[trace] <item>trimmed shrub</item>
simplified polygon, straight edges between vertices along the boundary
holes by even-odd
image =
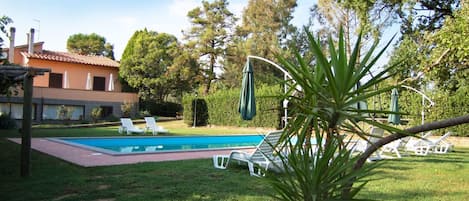
[[[264,127],[279,128],[282,114],[281,105],[282,100],[275,96],[279,96],[282,92],[282,88],[279,86],[271,86],[263,85],[256,89],[256,99],[257,115],[250,121],[242,120],[238,111],[240,89],[221,90],[209,95],[201,97],[197,97],[198,101],[197,108],[197,113],[204,111],[199,109],[199,104],[201,104],[201,99],[205,101],[207,109],[207,115],[204,114],[197,114],[197,118],[201,115],[201,118],[207,117],[207,123],[213,125],[228,126],[251,127]],[[193,124],[193,109],[195,97],[196,96],[188,94],[183,97],[184,115],[183,113],[184,122],[189,125]],[[199,120],[197,120],[197,125],[199,125]]]
[[[142,101],[140,104],[140,109],[148,111],[151,115],[161,116],[168,117],[176,117],[176,114],[182,112],[183,108],[181,104],[172,102],[167,102],[157,103],[154,101]]]

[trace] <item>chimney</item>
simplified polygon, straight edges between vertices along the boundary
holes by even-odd
[[[8,58],[9,63],[13,64],[14,62],[14,58],[15,42],[15,35],[16,29],[13,27],[11,27],[10,30],[10,45],[9,49]]]
[[[29,54],[33,54],[34,52],[34,33],[35,31],[32,27],[30,30],[30,34],[27,36],[29,36],[28,39],[28,52]]]

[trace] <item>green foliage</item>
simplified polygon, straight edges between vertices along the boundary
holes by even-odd
[[[138,92],[141,99],[146,100],[154,100],[158,102],[163,102],[168,95],[173,92],[175,88],[179,88],[177,80],[182,76],[175,76],[169,72],[168,68],[169,68],[174,64],[174,60],[181,51],[176,37],[172,35],[164,33],[159,33],[145,29],[143,30],[136,31],[129,41],[122,56],[121,65],[119,69],[119,74],[129,85],[131,87],[138,89]],[[188,80],[188,76],[194,75],[190,69],[184,74],[185,78],[181,83],[187,84],[189,83],[183,81]]]
[[[429,79],[436,81],[437,86],[451,91],[455,91],[460,87],[468,83],[466,79],[469,79],[469,74],[467,70],[469,67],[469,5],[466,5],[460,10],[454,13],[454,18],[446,20],[443,27],[439,30],[433,33],[429,33],[424,37],[428,37],[429,47],[431,52],[427,59],[429,62],[422,63],[425,65],[425,70]]]
[[[282,158],[285,167],[285,173],[281,175],[272,174],[268,174],[268,179],[274,189],[278,194],[274,195],[278,200],[293,201],[297,201],[301,200],[308,201],[339,200],[350,200],[342,196],[342,191],[348,187],[350,180],[357,180],[361,183],[352,189],[352,193],[349,197],[354,197],[364,186],[368,181],[362,178],[372,176],[371,170],[376,168],[377,164],[369,165],[362,169],[354,171],[353,166],[358,159],[358,156],[353,156],[350,150],[340,148],[340,142],[335,138],[327,148],[320,146],[304,146],[301,144],[293,144],[289,143],[289,150],[294,150],[286,158]],[[318,145],[322,144],[324,139],[319,132],[317,138],[313,138]],[[304,153],[312,153],[312,156]]]
[[[9,115],[5,114],[0,114],[0,129],[12,129],[16,128],[16,124],[15,120],[10,117]]]
[[[100,107],[96,107],[92,109],[91,113],[91,117],[93,121],[93,122],[97,122],[102,116],[102,111],[104,110]]]
[[[0,34],[3,35],[3,34],[8,35],[7,32],[6,28],[8,24],[14,23],[13,22],[13,20],[9,17],[4,15],[0,17]],[[2,35],[0,38],[0,48],[2,48],[4,40]]]
[[[128,102],[123,102],[125,103],[121,104],[122,117],[130,117],[131,115],[132,110],[133,106],[133,104]]]
[[[175,117],[177,113],[182,112],[183,109],[181,104],[172,102],[167,102],[159,103],[152,101],[142,101],[139,106],[140,110],[144,110],[148,111],[150,115],[164,116],[167,117]]]
[[[468,100],[469,94],[469,85],[459,87],[457,91],[453,92],[445,91],[440,91],[436,92],[433,98],[436,104],[436,105],[430,108],[425,119],[426,122],[437,121],[437,120],[448,119],[454,117],[461,116],[469,114],[469,104]],[[453,127],[449,128],[439,131],[439,133],[444,133],[448,131],[452,131],[455,136],[462,136],[469,137],[468,129],[469,131],[469,124],[464,124]]]
[[[206,1],[202,1],[202,7],[198,7],[188,12],[187,15],[191,24],[191,28],[188,32],[184,32],[185,38],[189,40],[188,45],[193,54],[196,54],[203,71],[205,88],[204,93],[208,94],[210,90],[210,86],[213,81],[217,79],[215,75],[215,69],[224,58],[226,52],[226,48],[233,32],[232,27],[234,26],[236,19],[233,14],[228,9],[228,0],[216,0],[212,2]]]
[[[316,63],[312,64],[304,60],[297,51],[295,61],[290,61],[279,55],[278,59],[292,77],[290,84],[289,91],[286,95],[294,107],[293,120],[286,126],[282,141],[288,145],[292,136],[296,136],[296,143],[289,146],[289,155],[281,160],[286,165],[293,163],[293,168],[289,170],[282,180],[270,179],[282,200],[351,200],[362,189],[369,170],[354,168],[357,158],[351,157],[346,148],[347,143],[342,136],[345,132],[352,133],[364,138],[368,135],[360,122],[364,122],[389,131],[400,131],[399,129],[368,119],[362,114],[366,113],[389,114],[390,111],[361,109],[357,105],[382,93],[390,91],[394,86],[376,90],[375,86],[383,82],[391,75],[387,75],[390,68],[385,69],[366,81],[363,79],[384,52],[389,43],[375,55],[374,51],[378,45],[377,41],[361,58],[359,54],[361,45],[361,33],[352,49],[348,50],[349,45],[344,38],[344,32],[340,29],[338,40],[336,44],[329,34],[328,52],[323,51],[317,39],[308,31],[309,50],[316,59]],[[312,139],[317,142],[319,148],[313,148],[311,144]],[[324,148],[320,146],[325,139]]]
[[[78,33],[70,36],[67,41],[67,50],[70,52],[79,54],[84,55],[93,55],[104,56],[109,58],[114,59],[113,45],[107,43],[105,38],[95,33],[87,34]]]
[[[202,83],[204,78],[201,73],[199,68],[199,64],[195,55],[189,51],[188,45],[183,45],[179,48],[180,50],[174,59],[172,65],[168,69],[168,73],[165,75],[169,78],[167,86],[171,89],[170,93],[175,97],[180,98],[185,92],[189,92],[196,88]]]
[[[292,0],[273,1],[265,0],[248,1],[247,8],[243,11],[242,24],[236,28],[236,36],[232,47],[230,47],[231,53],[228,58],[231,63],[226,65],[227,70],[224,76],[230,78],[230,86],[236,86],[236,80],[240,77],[247,55],[259,56],[271,60],[275,60],[275,54],[283,53],[287,45],[288,38],[294,33],[295,27],[289,22],[292,20],[294,10],[297,5],[296,1]],[[279,79],[283,79],[283,73],[277,70],[273,70],[271,64],[254,60],[252,64],[256,73],[256,80],[261,83],[270,84],[277,84]]]
[[[242,120],[238,111],[239,96],[240,90],[239,88],[233,89],[220,90],[212,94],[202,97],[198,97],[199,101],[202,100],[206,102],[208,113],[208,123],[212,125],[227,126],[256,127],[263,127],[276,128],[280,126],[280,119],[283,111],[281,111],[281,101],[278,97],[281,92],[281,88],[278,86],[268,86],[264,85],[256,88],[257,115],[250,121]],[[184,122],[191,126],[193,122],[193,100],[196,98],[192,95],[187,95],[183,97],[184,115]]]
[[[445,22],[432,32],[426,32],[409,34],[403,36],[403,40],[398,45],[391,58],[390,65],[397,65],[394,71],[397,75],[393,78],[397,82],[405,80],[404,84],[425,91],[426,95],[430,95],[437,105],[424,108],[426,116],[425,121],[430,121],[439,120],[467,114],[463,108],[467,108],[467,89],[464,87],[468,85],[469,72],[467,69],[469,65],[467,58],[469,58],[469,21],[467,17],[469,13],[469,7],[467,5],[456,11],[451,11],[453,18],[448,18]],[[406,101],[400,101],[404,112],[409,113],[407,117],[411,118],[411,125],[417,125],[421,123],[421,117],[420,113],[422,109],[421,97],[411,92],[406,94],[402,94],[400,99],[405,98]],[[450,129],[460,135],[465,135],[464,129],[468,126],[462,125]]]

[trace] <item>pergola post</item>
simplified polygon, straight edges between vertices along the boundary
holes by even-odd
[[[23,117],[21,133],[22,137],[21,148],[21,176],[24,177],[30,176],[31,168],[30,160],[31,156],[31,143],[32,121],[32,102],[33,82],[34,74],[30,69],[24,77],[24,82],[23,86],[24,90],[23,101]]]

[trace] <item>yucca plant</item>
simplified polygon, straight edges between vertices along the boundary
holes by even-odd
[[[282,158],[286,173],[280,176],[268,177],[270,182],[276,191],[275,197],[281,200],[351,200],[366,183],[366,177],[376,165],[369,165],[359,169],[353,169],[359,156],[352,156],[347,148],[348,142],[344,140],[343,135],[347,133],[354,133],[366,140],[367,133],[360,122],[379,127],[392,132],[396,131],[403,132],[398,129],[372,120],[362,114],[388,114],[393,112],[363,109],[356,105],[382,93],[387,92],[397,86],[390,86],[377,90],[373,87],[382,82],[392,75],[388,73],[390,68],[383,70],[367,80],[363,79],[369,72],[389,45],[391,41],[387,43],[385,47],[374,54],[378,42],[374,43],[367,52],[360,56],[361,38],[360,34],[350,55],[347,55],[347,44],[345,44],[343,30],[340,30],[337,45],[329,35],[327,51],[323,50],[318,41],[308,31],[309,50],[316,60],[312,63],[307,61],[297,52],[295,61],[290,61],[278,55],[279,61],[292,77],[288,92],[285,96],[293,106],[293,120],[287,125],[283,138],[283,142],[289,142],[290,136],[296,136],[297,143],[286,143],[290,154]],[[325,144],[322,146],[315,146],[311,144]]]

